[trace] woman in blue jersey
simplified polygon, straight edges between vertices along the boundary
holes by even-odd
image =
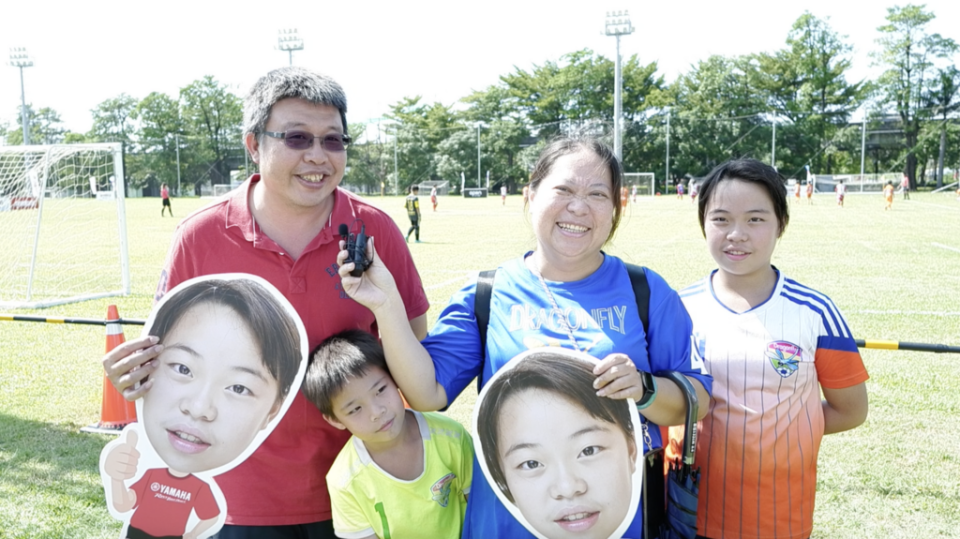
[[[672,370],[688,375],[702,402],[707,402],[711,381],[697,356],[691,354],[691,323],[676,292],[657,273],[645,270],[650,289],[649,332],[644,330],[625,263],[601,250],[614,234],[621,218],[622,168],[609,148],[593,139],[562,138],[545,147],[530,177],[528,206],[536,244],[535,250],[502,264],[497,271],[491,297],[486,342],[482,342],[475,313],[476,280],[454,295],[423,344],[419,343],[403,317],[403,305],[392,277],[376,257],[372,240],[369,244],[374,263],[361,277],[351,277],[352,264],[345,264],[346,250],[339,255],[340,271],[344,290],[376,315],[391,372],[413,409],[435,410],[447,407],[475,377],[483,384],[514,355],[538,346],[558,346],[587,353],[601,360],[594,371],[599,396],[617,399],[634,398],[644,419],[661,426],[682,423],[686,401],[674,383],[648,374]],[[477,539],[534,537],[502,505],[488,484],[476,481],[469,500],[463,537]],[[641,537],[642,512],[638,512],[625,537]],[[646,428],[652,448],[661,446],[659,428]],[[475,477],[483,477],[475,460]]]

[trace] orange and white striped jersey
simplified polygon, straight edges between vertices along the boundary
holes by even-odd
[[[864,382],[868,377],[850,330],[837,308],[829,298],[778,273],[778,281],[768,301],[744,313],[733,312],[715,298],[709,276],[679,293],[693,321],[695,342],[714,380],[711,409],[701,423],[695,464],[701,468],[698,520],[698,534],[711,538],[781,538],[804,539],[811,535],[815,498],[817,457],[824,428],[820,388],[845,388]]]

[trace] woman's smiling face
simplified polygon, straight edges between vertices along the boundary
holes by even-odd
[[[534,232],[537,238],[538,251],[544,258],[544,262],[559,269],[595,264],[597,268],[602,260],[601,248],[611,236],[615,212],[612,180],[609,168],[598,156],[587,148],[557,158],[550,171],[529,194],[529,200]]]

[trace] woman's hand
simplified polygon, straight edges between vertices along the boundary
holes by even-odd
[[[354,277],[350,273],[355,267],[354,262],[347,262],[348,254],[345,245],[346,241],[340,240],[341,250],[337,257],[342,288],[344,292],[357,302],[375,312],[393,297],[400,297],[394,278],[377,254],[375,247],[375,238],[369,237],[367,241],[367,257],[372,261],[368,268],[358,277]]]
[[[598,396],[606,397],[614,399],[621,399],[632,398],[636,401],[643,396],[644,390],[641,378],[634,363],[626,354],[614,353],[607,356],[595,366],[593,372],[597,377],[594,382],[594,387],[597,391]]]

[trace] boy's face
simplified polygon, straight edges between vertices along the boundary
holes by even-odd
[[[143,426],[152,446],[171,469],[181,472],[194,473],[213,469],[225,465],[239,456],[277,413],[281,404],[278,398],[279,384],[262,362],[257,343],[244,321],[233,309],[220,305],[205,303],[189,308],[163,339],[164,350],[157,359],[159,367],[152,376],[153,386],[143,399]]]
[[[402,433],[405,414],[403,402],[398,390],[391,376],[378,366],[371,366],[360,376],[350,379],[341,391],[331,400],[335,417],[326,419],[335,427],[347,430],[366,443],[390,442]]]
[[[594,418],[581,406],[554,393],[532,388],[510,397],[503,407],[498,422],[500,461],[506,481],[517,507],[531,526],[544,535],[555,539],[570,538],[589,538],[608,539],[628,516],[632,490],[632,475],[636,468],[636,449],[619,426]]]

